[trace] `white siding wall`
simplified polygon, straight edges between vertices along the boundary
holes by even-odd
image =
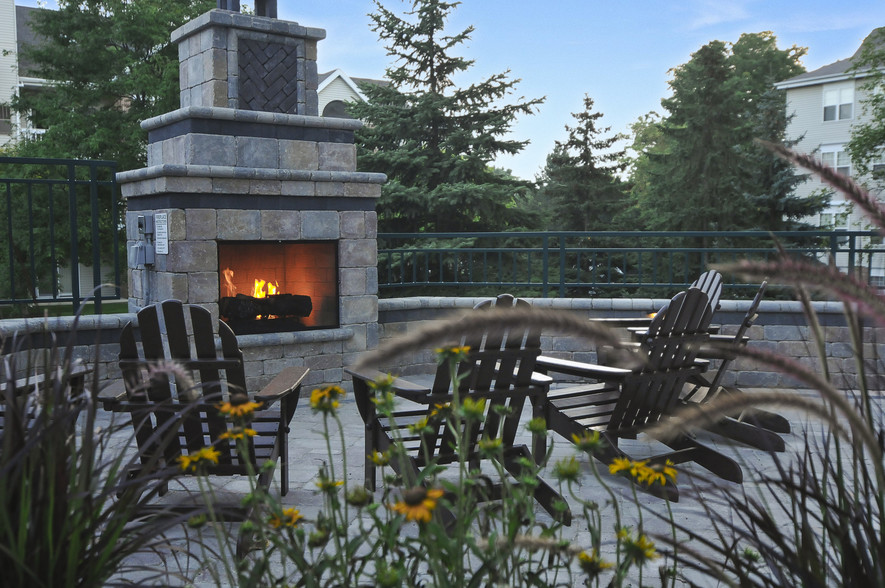
[[[855,99],[852,119],[829,121],[823,121],[823,84],[795,88],[787,90],[787,114],[793,116],[788,125],[788,136],[795,139],[804,134],[802,139],[793,149],[806,153],[814,153],[823,146],[845,144],[851,139],[851,128],[862,114],[861,100],[864,94],[862,90],[863,80],[855,81]],[[813,191],[826,187],[818,178],[812,177],[797,188],[797,195],[806,196]],[[844,203],[844,198],[837,192],[831,201],[834,207]],[[861,228],[859,217],[852,217],[852,228]]]
[[[16,21],[14,0],[0,0],[0,104],[9,103],[15,92],[18,82]],[[10,140],[10,135],[0,132],[0,145],[4,144]]]
[[[340,78],[336,78],[321,91],[318,95],[319,113],[321,114],[329,103],[336,100],[340,100],[346,102],[352,102],[360,100],[359,96],[353,91],[351,87]]]

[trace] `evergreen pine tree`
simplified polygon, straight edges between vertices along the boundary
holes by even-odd
[[[734,219],[745,213],[742,196],[736,189],[737,155],[735,151],[734,130],[740,124],[739,113],[726,85],[730,73],[725,43],[714,41],[698,49],[689,62],[674,69],[670,85],[673,95],[661,102],[670,115],[660,124],[661,142],[666,144],[666,150],[653,149],[648,152],[649,178],[648,191],[638,195],[643,220],[647,228],[661,230],[726,230],[733,227]]]
[[[396,62],[386,71],[390,85],[366,85],[363,89],[369,102],[352,105],[350,113],[367,124],[358,132],[359,164],[362,170],[387,173],[388,177],[378,206],[380,230],[393,232],[499,230],[531,224],[530,213],[513,203],[525,192],[526,183],[491,167],[497,155],[519,153],[528,142],[504,138],[519,114],[531,114],[543,99],[520,99],[513,103],[504,103],[519,81],[510,79],[508,70],[462,89],[456,86],[455,75],[469,69],[474,62],[452,55],[453,50],[470,38],[472,27],[452,35],[445,33],[446,20],[459,3],[439,0],[412,0],[412,9],[401,18],[375,0],[377,11],[371,15],[375,30]]]
[[[729,230],[762,229],[773,230],[802,227],[801,218],[816,214],[825,203],[820,196],[797,198],[793,190],[802,179],[789,164],[784,163],[754,143],[755,138],[784,143],[786,127],[785,93],[772,88],[775,82],[805,71],[799,61],[805,50],[795,47],[780,51],[771,32],[743,34],[731,47],[720,41],[714,41],[700,48],[688,62],[674,69],[671,82],[672,96],[661,101],[669,115],[657,124],[640,126],[644,136],[631,169],[633,197],[645,227],[663,230]]]
[[[616,174],[623,171],[625,150],[614,150],[614,144],[623,138],[618,135],[601,136],[610,132],[610,127],[598,129],[596,125],[603,113],[593,112],[593,99],[585,94],[583,111],[572,115],[578,123],[575,127],[565,126],[569,138],[564,142],[556,142],[553,151],[548,156],[541,178],[540,200],[547,202],[551,213],[551,230],[611,230],[613,217],[623,205],[625,196],[625,187]]]

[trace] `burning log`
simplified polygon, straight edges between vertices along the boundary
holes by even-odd
[[[281,318],[290,317],[308,317],[312,311],[312,302],[309,296],[289,294],[285,293],[258,298],[239,293],[234,297],[222,297],[219,303],[219,311],[222,317],[234,320],[254,319],[258,318],[266,319],[272,316]]]

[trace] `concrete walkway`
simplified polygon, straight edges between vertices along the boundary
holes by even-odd
[[[290,490],[281,500],[284,506],[297,508],[312,520],[322,505],[322,497],[317,490],[318,471],[325,464],[332,464],[338,479],[346,457],[348,486],[363,484],[363,425],[352,397],[348,395],[342,403],[339,414],[343,429],[344,448],[336,425],[331,420],[331,454],[325,438],[322,415],[313,413],[306,398],[302,398],[293,420],[289,440]],[[734,491],[755,492],[757,480],[763,475],[777,473],[773,455],[702,432],[698,436],[711,446],[734,458],[742,465],[745,481],[743,485],[709,479],[705,470],[696,464],[687,463],[678,466],[679,503],[670,503],[673,518],[676,523],[701,532],[712,528],[699,496],[709,495],[709,485],[719,485]],[[646,534],[670,534],[666,502],[643,492],[636,493],[628,480],[611,475],[603,465],[599,472],[620,505],[621,525],[637,526],[639,515],[634,499],[648,510],[641,515]],[[615,509],[610,506],[611,495],[599,484],[590,470],[587,458],[580,458],[585,467],[577,493],[582,499],[599,502],[602,515],[602,534],[604,545],[612,552],[615,544]],[[785,462],[804,447],[803,428],[812,436],[823,429],[823,425],[795,412],[779,410],[793,422],[794,432],[784,436],[788,451],[777,456]],[[589,547],[591,542],[586,520],[575,500],[569,499],[575,520],[563,535],[581,547]],[[212,482],[220,482],[215,488],[222,500],[238,501],[249,488],[244,479],[216,479]],[[183,572],[195,586],[213,586],[219,583],[206,569],[195,569],[192,562]],[[638,459],[664,446],[652,446],[652,442],[627,440],[621,445],[627,452]],[[549,463],[577,454],[572,444],[552,434],[553,455]],[[139,556],[138,562],[150,566],[168,565],[155,556]],[[645,582],[657,577],[657,562],[646,573]],[[548,467],[542,476],[555,487],[556,482]],[[548,515],[536,505],[538,520],[550,521]],[[274,479],[273,492],[279,492],[279,471]],[[173,500],[182,493],[173,489],[166,497]],[[172,538],[173,543],[185,544],[185,537]],[[524,442],[530,444],[530,435],[523,430]]]

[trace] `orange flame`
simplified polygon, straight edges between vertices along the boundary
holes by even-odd
[[[255,298],[265,298],[266,296],[275,295],[279,289],[278,282],[274,283],[271,283],[261,279],[255,279],[252,296]]]

